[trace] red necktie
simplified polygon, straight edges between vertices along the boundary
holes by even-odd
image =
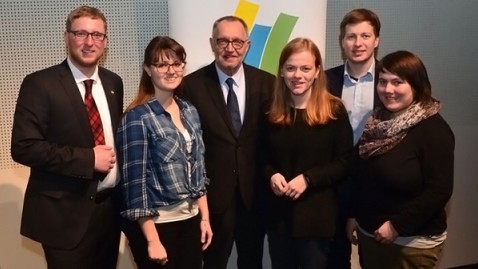
[[[94,137],[95,145],[104,145],[105,143],[104,134],[101,119],[99,112],[92,95],[92,85],[94,80],[89,79],[83,81],[85,86],[85,107],[89,117],[89,121]]]

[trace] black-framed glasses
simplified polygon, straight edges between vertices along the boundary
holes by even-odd
[[[161,63],[156,63],[150,64],[155,67],[157,71],[166,73],[169,69],[171,67],[173,71],[178,72],[179,72],[183,71],[185,66],[185,62],[174,62],[170,64],[171,63],[163,62],[159,62]]]
[[[68,32],[73,34],[75,38],[76,39],[80,40],[84,40],[88,38],[88,36],[91,36],[93,40],[98,41],[102,41],[106,38],[106,34],[98,32],[90,32],[92,33],[85,31],[73,31],[69,30]]]
[[[248,40],[244,40],[238,39],[229,40],[224,38],[217,38],[216,41],[217,46],[222,49],[226,48],[229,44],[232,44],[233,48],[236,49],[241,49]]]

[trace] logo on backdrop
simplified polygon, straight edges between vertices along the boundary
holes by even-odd
[[[240,0],[235,12],[235,16],[242,18],[246,23],[250,30],[249,37],[251,45],[247,54],[244,60],[247,64],[251,65],[273,74],[277,73],[278,63],[278,59],[281,51],[288,41],[295,26],[298,19],[298,17],[280,12],[272,26],[258,24],[254,23],[260,8],[258,4],[252,3],[246,0]]]

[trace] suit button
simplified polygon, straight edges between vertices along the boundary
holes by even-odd
[[[231,171],[235,174],[236,174],[236,170],[234,169]]]
[[[90,197],[90,200],[94,200],[94,195],[90,195],[89,199]]]

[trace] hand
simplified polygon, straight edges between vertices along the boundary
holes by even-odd
[[[209,220],[206,220],[204,219],[200,221],[201,237],[202,249],[203,251],[206,250],[211,243],[212,241],[212,237],[213,235]]]
[[[288,196],[294,200],[298,199],[301,195],[306,189],[307,187],[307,183],[303,175],[304,174],[300,174],[287,183],[288,187],[286,191],[285,190],[285,195]]]
[[[116,155],[112,147],[111,146],[103,145],[98,145],[93,148],[94,152],[95,158],[94,170],[98,172],[107,173],[113,168],[116,162]]]
[[[166,250],[162,244],[160,242],[156,241],[150,241],[152,242],[148,242],[148,255],[151,260],[161,264],[164,265],[168,262],[167,254]]]
[[[353,245],[357,245],[358,244],[357,231],[357,223],[355,218],[349,218],[347,219],[346,228],[346,233],[347,237],[349,240]]]
[[[273,175],[270,180],[270,186],[272,190],[276,196],[281,196],[288,190],[288,186],[286,181],[283,175],[279,173],[277,173]]]
[[[389,244],[393,242],[398,236],[398,233],[393,226],[390,221],[386,221],[386,222],[382,224],[382,226],[377,229],[374,233],[374,237],[377,242],[384,244]]]

